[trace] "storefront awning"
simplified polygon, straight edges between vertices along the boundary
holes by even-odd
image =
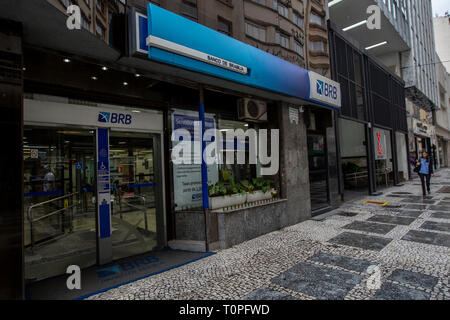
[[[200,73],[267,90],[303,100],[309,103],[340,110],[341,104],[341,92],[339,83],[313,72],[304,69],[275,56],[178,15],[149,3],[147,16],[134,12],[135,33],[131,37],[136,52],[147,54],[149,59]]]

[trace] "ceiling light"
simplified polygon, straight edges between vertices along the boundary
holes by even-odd
[[[368,50],[378,47],[385,45],[389,42],[385,41],[380,43],[364,48],[366,49],[364,50]]]
[[[69,63],[72,61],[70,59],[66,58],[63,60],[65,63]]]
[[[134,76],[138,78],[142,76],[139,74],[135,74],[136,75]]]
[[[125,86],[128,86],[128,83],[127,82],[123,82],[124,87]]]
[[[25,71],[27,70],[26,67],[23,67],[22,70]]]
[[[343,1],[344,0],[336,0],[329,2],[328,6],[329,8]]]
[[[132,113],[141,113],[141,111],[137,110],[132,110]]]
[[[91,79],[93,80],[97,80],[99,79],[95,76],[92,76]]]
[[[361,21],[345,28],[344,27],[343,31],[348,31],[352,29],[356,28],[367,23],[367,20],[362,20],[364,21]]]
[[[102,69],[103,71],[107,71],[109,69],[107,67],[103,66]]]

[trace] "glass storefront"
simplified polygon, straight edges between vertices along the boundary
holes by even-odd
[[[25,278],[29,281],[36,281],[66,273],[67,266],[74,265],[84,268],[97,264],[100,256],[108,256],[112,250],[112,257],[106,258],[114,260],[147,252],[164,247],[166,243],[164,225],[161,135],[162,115],[154,111],[134,111],[128,128],[111,127],[107,130],[109,141],[109,184],[105,185],[111,196],[110,211],[111,218],[110,243],[107,248],[99,246],[99,217],[97,205],[97,194],[96,125],[95,120],[104,123],[100,115],[111,114],[110,121],[127,109],[100,108],[71,104],[64,98],[37,96],[25,101],[26,124],[24,131],[24,228]],[[53,115],[50,123],[43,123],[39,117],[44,113]],[[61,124],[70,122],[74,125]],[[79,125],[85,121],[87,125]]]

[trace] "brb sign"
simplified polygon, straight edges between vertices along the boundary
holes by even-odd
[[[318,80],[317,81],[317,93],[326,97],[330,97],[333,99],[337,99],[337,87],[331,84],[325,83],[324,81]]]
[[[132,115],[128,114],[119,113],[113,112],[99,112],[98,117],[98,121],[99,123],[116,125],[131,125],[132,123]]]
[[[341,93],[340,84],[332,80],[311,71],[309,71],[308,74],[310,81],[310,99],[319,102],[324,103],[333,107],[340,108],[341,106]]]

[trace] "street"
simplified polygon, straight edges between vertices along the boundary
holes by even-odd
[[[296,225],[256,238],[196,262],[95,295],[88,299],[129,299],[150,300],[171,299],[202,300],[207,299],[218,300],[239,299],[262,300],[266,299],[285,300],[293,299],[310,300],[314,299],[363,300],[371,299],[394,300],[449,300],[450,236],[450,169],[441,169],[432,180],[431,195],[424,200],[421,195],[420,181],[417,177],[403,186],[384,189],[382,196],[361,198],[344,203],[341,207],[321,217],[313,218]],[[364,201],[389,202],[385,206]]]

